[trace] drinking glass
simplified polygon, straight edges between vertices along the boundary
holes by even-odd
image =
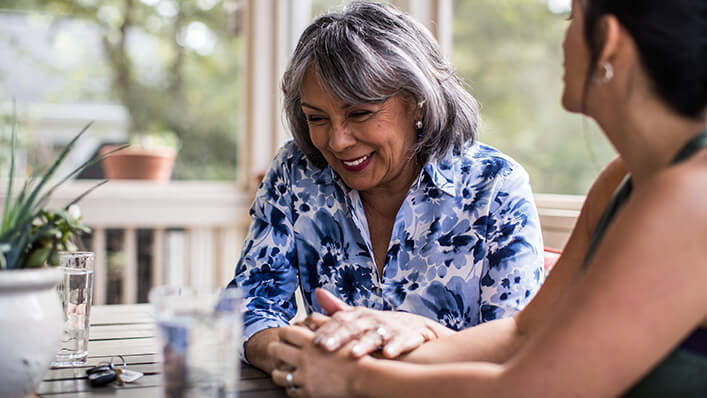
[[[154,309],[161,354],[163,384],[165,397],[237,397],[240,368],[239,352],[241,344],[242,323],[241,316],[241,296],[239,291],[233,288],[211,292],[198,292],[188,287],[169,287],[163,286],[152,289],[149,297]]]
[[[63,335],[53,366],[58,367],[65,367],[81,365],[85,364],[88,353],[89,323],[93,292],[94,266],[95,256],[93,252],[61,252],[60,257],[60,266],[64,273],[63,277],[57,288],[62,304],[64,316]]]

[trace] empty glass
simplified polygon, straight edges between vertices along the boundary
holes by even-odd
[[[64,323],[61,344],[57,352],[53,366],[58,367],[65,367],[85,364],[88,353],[88,347],[90,312],[92,303],[95,255],[91,252],[61,252],[60,257],[60,266],[64,273],[62,281],[56,286],[62,303],[64,315]]]
[[[170,397],[237,397],[240,368],[239,354],[242,329],[241,312],[241,297],[238,289],[226,289],[211,293],[197,292],[189,288],[163,287],[154,288],[150,293],[150,301],[153,305],[162,355],[164,395]]]

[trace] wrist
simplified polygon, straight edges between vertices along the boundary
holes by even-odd
[[[379,360],[369,356],[364,356],[355,362],[353,371],[348,386],[349,396],[356,397],[364,397],[369,396],[368,389],[371,385],[377,385],[373,379],[376,373],[374,370]]]
[[[268,328],[255,333],[246,343],[244,348],[247,361],[252,365],[270,374],[274,367],[272,359],[268,353],[268,345],[272,342],[279,340],[278,328]]]
[[[434,335],[436,339],[454,334],[455,331],[440,324],[431,320],[426,320],[426,326]]]

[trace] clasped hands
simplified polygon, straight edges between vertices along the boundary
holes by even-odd
[[[454,332],[433,321],[418,315],[403,312],[381,311],[358,307],[351,307],[323,289],[316,289],[316,298],[321,307],[329,315],[314,313],[292,326],[279,328],[279,341],[269,343],[268,351],[275,364],[272,375],[274,382],[286,388],[289,396],[309,396],[317,390],[317,396],[336,383],[332,383],[330,370],[339,365],[343,366],[366,355],[380,351],[384,358],[392,359],[412,350],[426,342]],[[302,386],[310,392],[302,391]]]

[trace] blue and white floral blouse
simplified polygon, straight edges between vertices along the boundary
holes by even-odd
[[[296,312],[295,291],[300,286],[308,312],[321,310],[314,298],[315,287],[323,287],[351,305],[421,314],[457,331],[490,320],[513,315],[526,305],[541,285],[543,278],[542,241],[539,222],[527,174],[518,163],[493,148],[480,144],[466,147],[463,156],[453,155],[426,163],[397,214],[382,275],[377,271],[365,213],[358,192],[347,187],[330,167],[320,169],[312,164],[290,141],[279,152],[258,190],[250,211],[252,222],[231,284],[241,288],[245,297],[244,342],[260,330],[286,325]]]

